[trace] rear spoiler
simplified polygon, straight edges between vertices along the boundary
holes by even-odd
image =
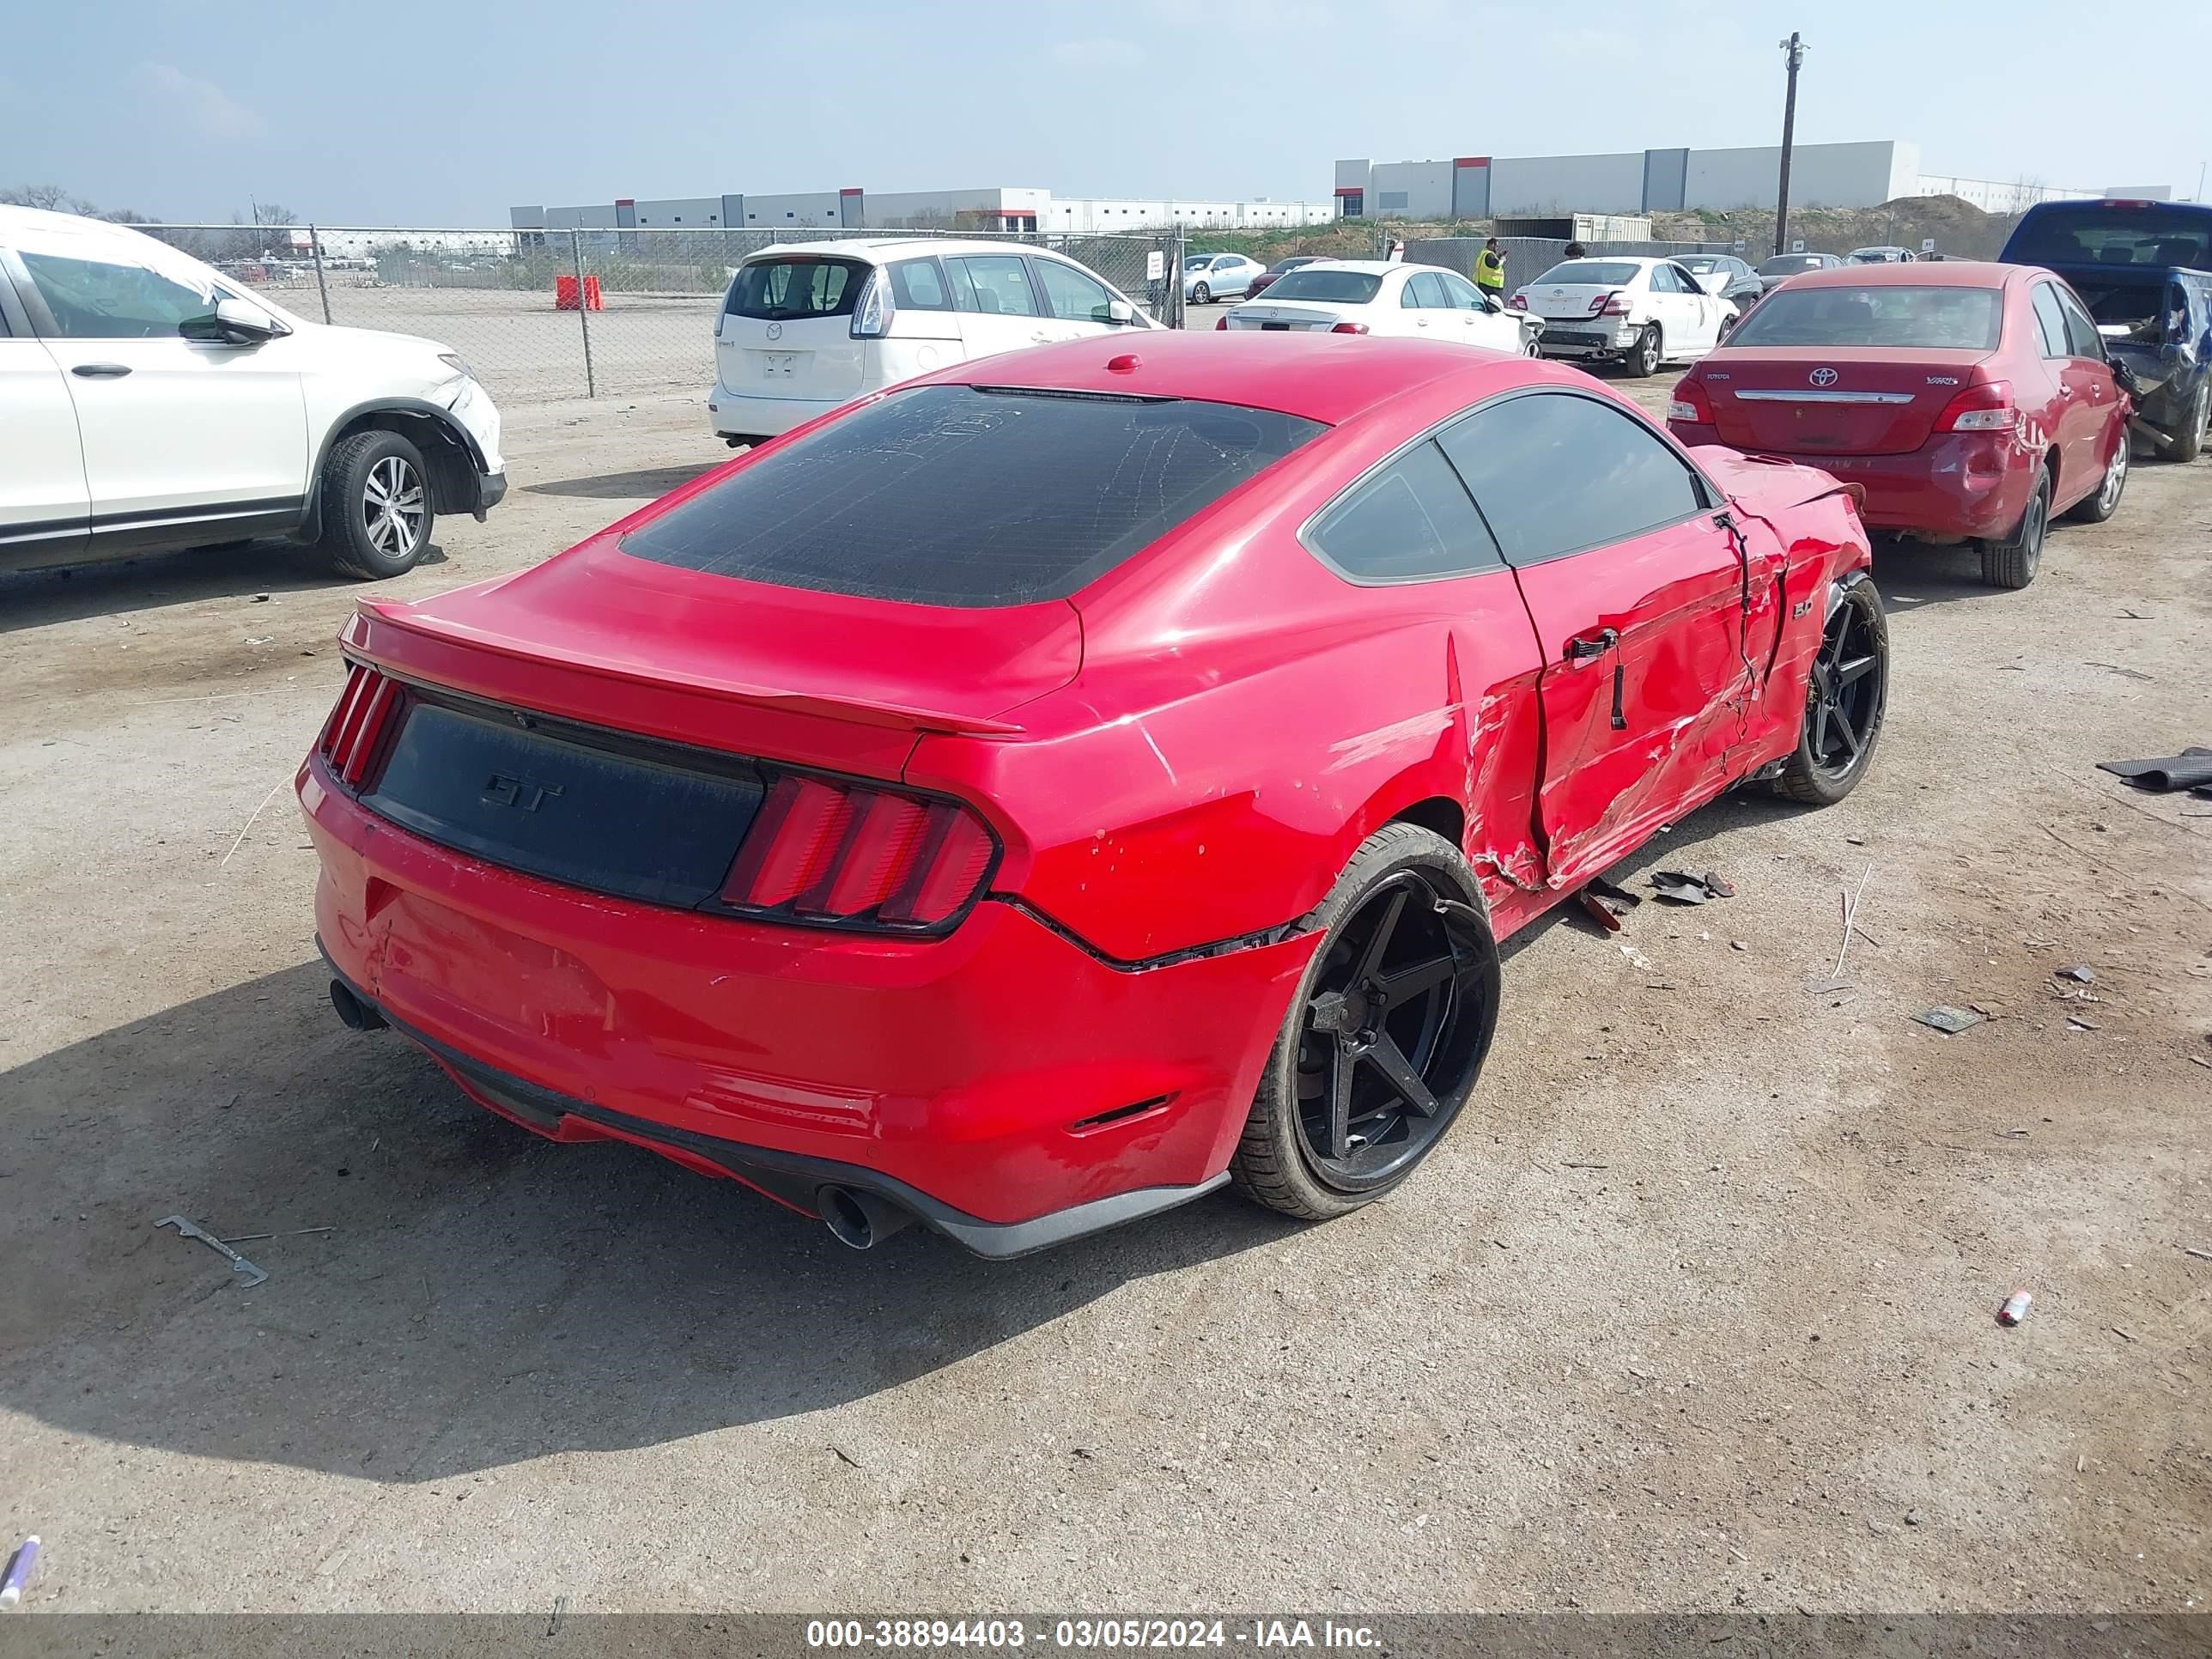
[[[729,703],[830,718],[854,724],[925,733],[990,738],[1019,737],[1025,728],[1013,722],[817,693],[799,693],[679,673],[643,664],[564,653],[555,656],[534,650],[526,642],[425,617],[401,601],[365,597],[339,631],[339,641],[348,655],[367,660],[403,679],[418,678],[459,690],[483,690],[471,684],[468,658],[482,653],[631,684],[663,689],[673,688]],[[589,720],[589,711],[570,710],[574,717]]]

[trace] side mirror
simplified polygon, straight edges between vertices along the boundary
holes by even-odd
[[[1105,320],[1111,325],[1128,325],[1136,320],[1136,313],[1133,305],[1123,299],[1116,297],[1110,300],[1106,308],[1107,313]]]
[[[219,298],[212,313],[179,323],[179,332],[188,338],[245,346],[258,345],[292,332],[289,328],[264,310],[241,299],[226,295]]]

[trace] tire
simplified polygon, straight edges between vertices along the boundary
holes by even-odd
[[[1425,828],[1401,823],[1387,825],[1364,841],[1313,916],[1324,933],[1273,1047],[1229,1173],[1239,1191],[1265,1207],[1308,1220],[1330,1219],[1377,1200],[1401,1184],[1442,1138],[1474,1091],[1495,1030],[1499,975],[1498,953],[1481,890],[1457,848]],[[1392,1080],[1391,1063],[1409,1069],[1430,1107],[1423,1109]],[[1424,988],[1402,988],[1395,1004],[1379,1000],[1394,978],[1416,978],[1431,975]],[[1340,1118],[1331,1115],[1340,1075],[1344,1104]]]
[[[1203,281],[1195,285],[1192,296],[1192,302],[1202,306],[1211,303],[1212,295],[1209,285]]]
[[[1826,806],[1842,800],[1866,773],[1879,739],[1886,710],[1889,647],[1885,613],[1875,583],[1868,578],[1844,587],[1824,624],[1821,647],[1808,674],[1805,707],[1797,747],[1771,786],[1781,797],[1808,805]],[[1860,660],[1869,661],[1869,668],[1846,679],[1844,676]],[[1838,711],[1844,716],[1840,731],[1852,741],[1842,742],[1836,725]]]
[[[2117,510],[2125,489],[2130,468],[2130,443],[2124,427],[2118,437],[2115,453],[2097,490],[2070,508],[2066,515],[2070,520],[2099,525],[2110,520]]]
[[[319,493],[324,526],[321,547],[338,573],[365,580],[389,579],[411,568],[428,545],[434,523],[427,474],[419,450],[406,439],[392,432],[374,429],[350,434],[333,445],[325,462]]]
[[[1984,539],[1979,546],[1983,581],[1987,585],[2014,590],[2022,589],[2032,583],[2037,574],[2048,528],[2052,485],[2051,471],[2047,466],[2040,472],[2034,491],[2011,538],[2002,541]]]
[[[1651,324],[1646,325],[1629,353],[1623,360],[1626,371],[1630,377],[1642,379],[1650,377],[1657,372],[1663,356],[1663,343],[1659,325]]]
[[[2198,390],[2188,416],[2185,418],[2168,457],[2173,461],[2185,463],[2195,460],[2212,440],[2212,380],[2208,380]]]

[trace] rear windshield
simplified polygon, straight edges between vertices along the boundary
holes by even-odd
[[[625,536],[625,552],[676,567],[782,586],[883,599],[961,607],[998,606],[1066,598],[1325,429],[1318,422],[1223,403],[929,386],[887,397],[786,447],[770,450],[714,487]]]
[[[729,291],[726,307],[726,313],[756,319],[786,320],[797,318],[849,316],[871,268],[860,262],[813,257],[790,257],[748,261],[741,265]]]
[[[1820,256],[1809,254],[1790,254],[1771,258],[1756,268],[1760,275],[1786,275],[1820,268],[1823,263]]]
[[[1620,286],[1634,282],[1640,268],[1632,262],[1583,260],[1570,261],[1555,266],[1537,279],[1537,285]]]
[[[1722,268],[1722,262],[1719,258],[1710,256],[1693,256],[1676,261],[1692,272],[1698,275],[1710,274]]]
[[[1752,311],[1727,338],[1729,346],[1863,346],[1993,351],[1999,342],[2002,298],[1997,289],[1942,286],[1894,286],[1884,284],[1863,287],[1779,287]]]
[[[1267,300],[1297,300],[1349,304],[1365,304],[1374,300],[1382,279],[1379,274],[1351,270],[1319,270],[1302,266],[1279,277],[1267,290]]]
[[[2192,210],[2180,207],[2115,209],[2095,204],[2033,212],[2021,222],[2004,252],[2013,263],[2049,265],[2090,264],[2166,268],[2176,266],[2212,270],[2212,208]]]

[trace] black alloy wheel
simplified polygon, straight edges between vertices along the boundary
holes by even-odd
[[[1344,1193],[1359,1193],[1392,1182],[1421,1157],[1450,1122],[1471,1087],[1492,1016],[1487,982],[1494,969],[1494,952],[1457,934],[1437,902],[1447,897],[1424,872],[1408,868],[1371,891],[1329,941],[1322,966],[1307,996],[1297,1060],[1298,1135],[1309,1167],[1328,1186]]]
[[[1832,805],[1850,793],[1867,770],[1885,715],[1889,647],[1886,618],[1878,593],[1870,580],[1862,580],[1844,589],[1830,610],[1809,677],[1799,744],[1772,787],[1786,798],[1816,805]]]

